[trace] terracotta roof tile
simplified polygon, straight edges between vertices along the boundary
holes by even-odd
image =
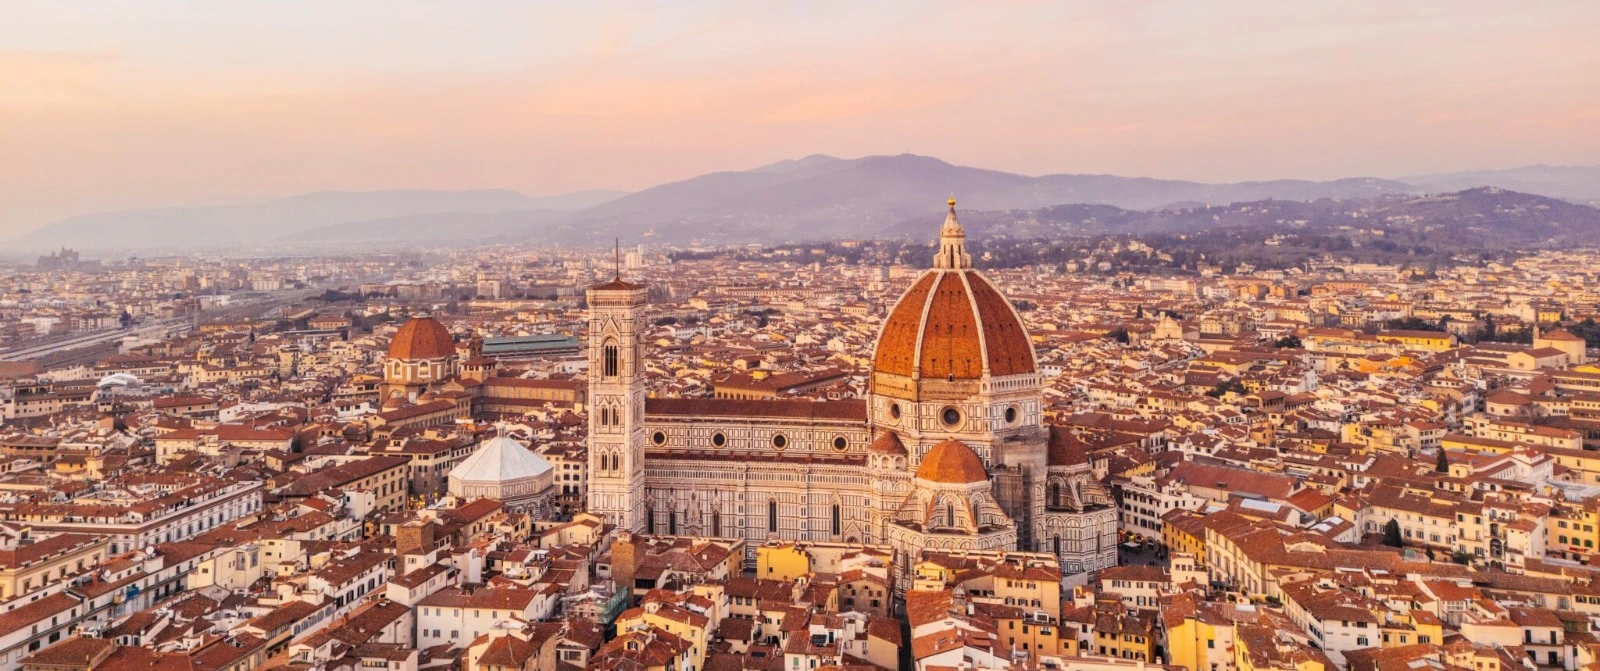
[[[945,484],[966,484],[986,481],[988,476],[981,460],[969,446],[955,439],[949,439],[935,445],[924,457],[916,472],[916,477],[933,482]]]
[[[436,318],[420,316],[411,318],[398,330],[389,345],[387,352],[388,358],[407,360],[444,358],[454,355],[454,347],[453,338],[448,330]]]

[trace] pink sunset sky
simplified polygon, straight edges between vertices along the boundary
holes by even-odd
[[[556,3],[382,0],[322,2],[187,1],[83,2],[0,0],[0,239],[78,213],[129,207],[236,203],[319,190],[510,188],[535,196],[591,188],[637,189],[716,170],[734,170],[819,152],[845,157],[911,151],[963,164],[1029,174],[1080,172],[1217,181],[1403,175],[1526,165],[1600,163],[1600,2],[1034,2]]]

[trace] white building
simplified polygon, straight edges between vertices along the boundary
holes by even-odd
[[[546,460],[509,437],[498,436],[483,443],[477,451],[450,471],[448,478],[448,490],[451,495],[465,501],[487,498],[500,501],[510,508],[524,508],[543,509],[553,493],[553,468]]]

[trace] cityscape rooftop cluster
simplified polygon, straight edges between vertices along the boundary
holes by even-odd
[[[1134,240],[1114,241],[1068,263],[990,269],[971,249],[952,198],[943,221],[929,217],[930,257],[899,265],[826,255],[861,243],[681,251],[642,243],[607,251],[506,245],[476,249],[267,258],[212,256],[87,259],[69,248],[0,272],[0,671],[126,671],[134,669],[349,671],[992,669],[1255,671],[1528,671],[1600,669],[1600,356],[1600,251],[1572,248],[1424,269],[1326,255],[1281,271],[1196,262],[1193,272],[1126,271],[1128,258],[1162,253]]]

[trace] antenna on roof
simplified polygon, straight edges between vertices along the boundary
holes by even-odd
[[[620,280],[620,237],[614,239],[614,279]]]

